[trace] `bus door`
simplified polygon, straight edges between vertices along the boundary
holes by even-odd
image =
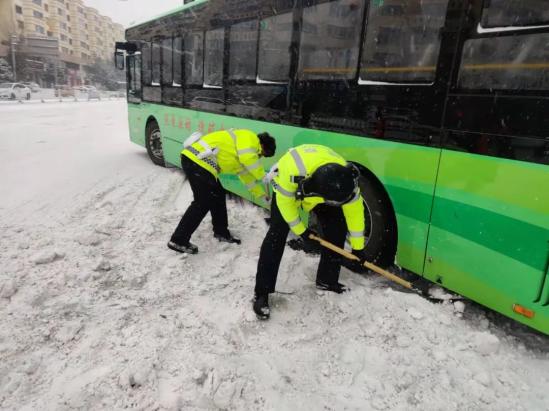
[[[454,63],[451,86],[444,121],[444,138],[432,214],[425,270],[426,277],[479,302],[538,328],[545,321],[545,331],[549,331],[549,280],[546,275],[549,252],[549,74],[549,13],[539,13],[546,8],[546,1],[516,2],[491,0],[490,2],[474,1],[467,18]],[[534,313],[534,320],[527,317],[512,307],[526,307]]]
[[[142,93],[141,70],[141,52],[137,52],[127,56],[127,81],[128,85],[127,88],[127,94],[128,102],[133,103],[141,103],[142,99]]]
[[[447,21],[448,1],[431,2],[403,0],[387,2],[372,0],[339,0],[303,8],[302,31],[299,47],[299,62],[297,72],[297,87],[293,103],[293,111],[296,123],[313,130],[301,134],[298,143],[313,142],[329,145],[345,157],[366,167],[384,186],[390,198],[396,214],[398,229],[397,263],[402,266],[417,273],[422,273],[432,201],[440,152],[439,146],[443,107],[449,70],[444,51],[453,49],[454,33],[450,29],[453,22]],[[313,129],[339,132],[348,136],[317,132]]]

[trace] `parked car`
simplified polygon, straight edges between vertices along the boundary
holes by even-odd
[[[23,100],[23,99],[30,100],[31,96],[31,89],[20,83],[0,83],[0,99]]]
[[[75,95],[74,89],[67,85],[61,85],[55,87],[55,96],[58,97],[74,97]]]
[[[33,82],[25,82],[21,83],[23,84],[29,88],[30,88],[33,93],[39,92],[41,89],[39,85],[37,83]]]

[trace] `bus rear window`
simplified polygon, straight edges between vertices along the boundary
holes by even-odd
[[[459,87],[467,89],[496,89],[519,90],[549,90],[549,33],[542,34],[520,35],[467,40],[464,46],[459,76]]]
[[[436,67],[440,49],[440,31],[444,24],[449,0],[443,0],[435,2],[427,2],[420,0],[394,0],[390,2],[384,2],[377,0],[371,0],[367,24],[367,31],[361,64],[361,80],[370,81],[393,82],[434,82]]]
[[[524,26],[549,24],[549,5],[547,0],[485,0],[484,5],[481,22],[482,26],[488,28],[492,27]]]
[[[262,80],[269,81],[287,81],[289,76],[290,60],[290,49],[292,33],[292,27],[293,17],[292,13],[287,13],[264,19],[260,23],[260,35],[258,73],[258,77]]]
[[[299,79],[353,79],[357,69],[364,4],[362,0],[339,0],[305,8],[303,12],[303,26],[301,36],[301,42],[299,62]]]

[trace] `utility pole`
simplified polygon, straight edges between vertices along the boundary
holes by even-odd
[[[11,49],[12,63],[13,77],[13,81],[15,82],[17,81],[16,66],[15,51],[15,47],[17,44],[17,38],[16,34],[12,34],[11,37]]]

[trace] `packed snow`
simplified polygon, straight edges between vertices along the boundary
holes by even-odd
[[[212,237],[210,221],[206,219],[192,239],[201,249],[197,256],[180,255],[166,248],[166,243],[192,197],[180,169],[153,166],[144,149],[129,142],[125,102],[117,101],[1,105],[0,110],[0,171],[0,408],[4,410],[112,410],[116,409],[191,410],[549,410],[549,338],[464,300],[435,304],[415,294],[406,293],[376,275],[358,275],[343,269],[341,280],[353,290],[343,295],[320,292],[313,287],[318,258],[287,248],[280,271],[277,294],[272,297],[272,319],[258,322],[250,307],[259,248],[266,230],[264,211],[248,204],[229,201],[230,229],[244,240],[241,246],[217,243]]]

